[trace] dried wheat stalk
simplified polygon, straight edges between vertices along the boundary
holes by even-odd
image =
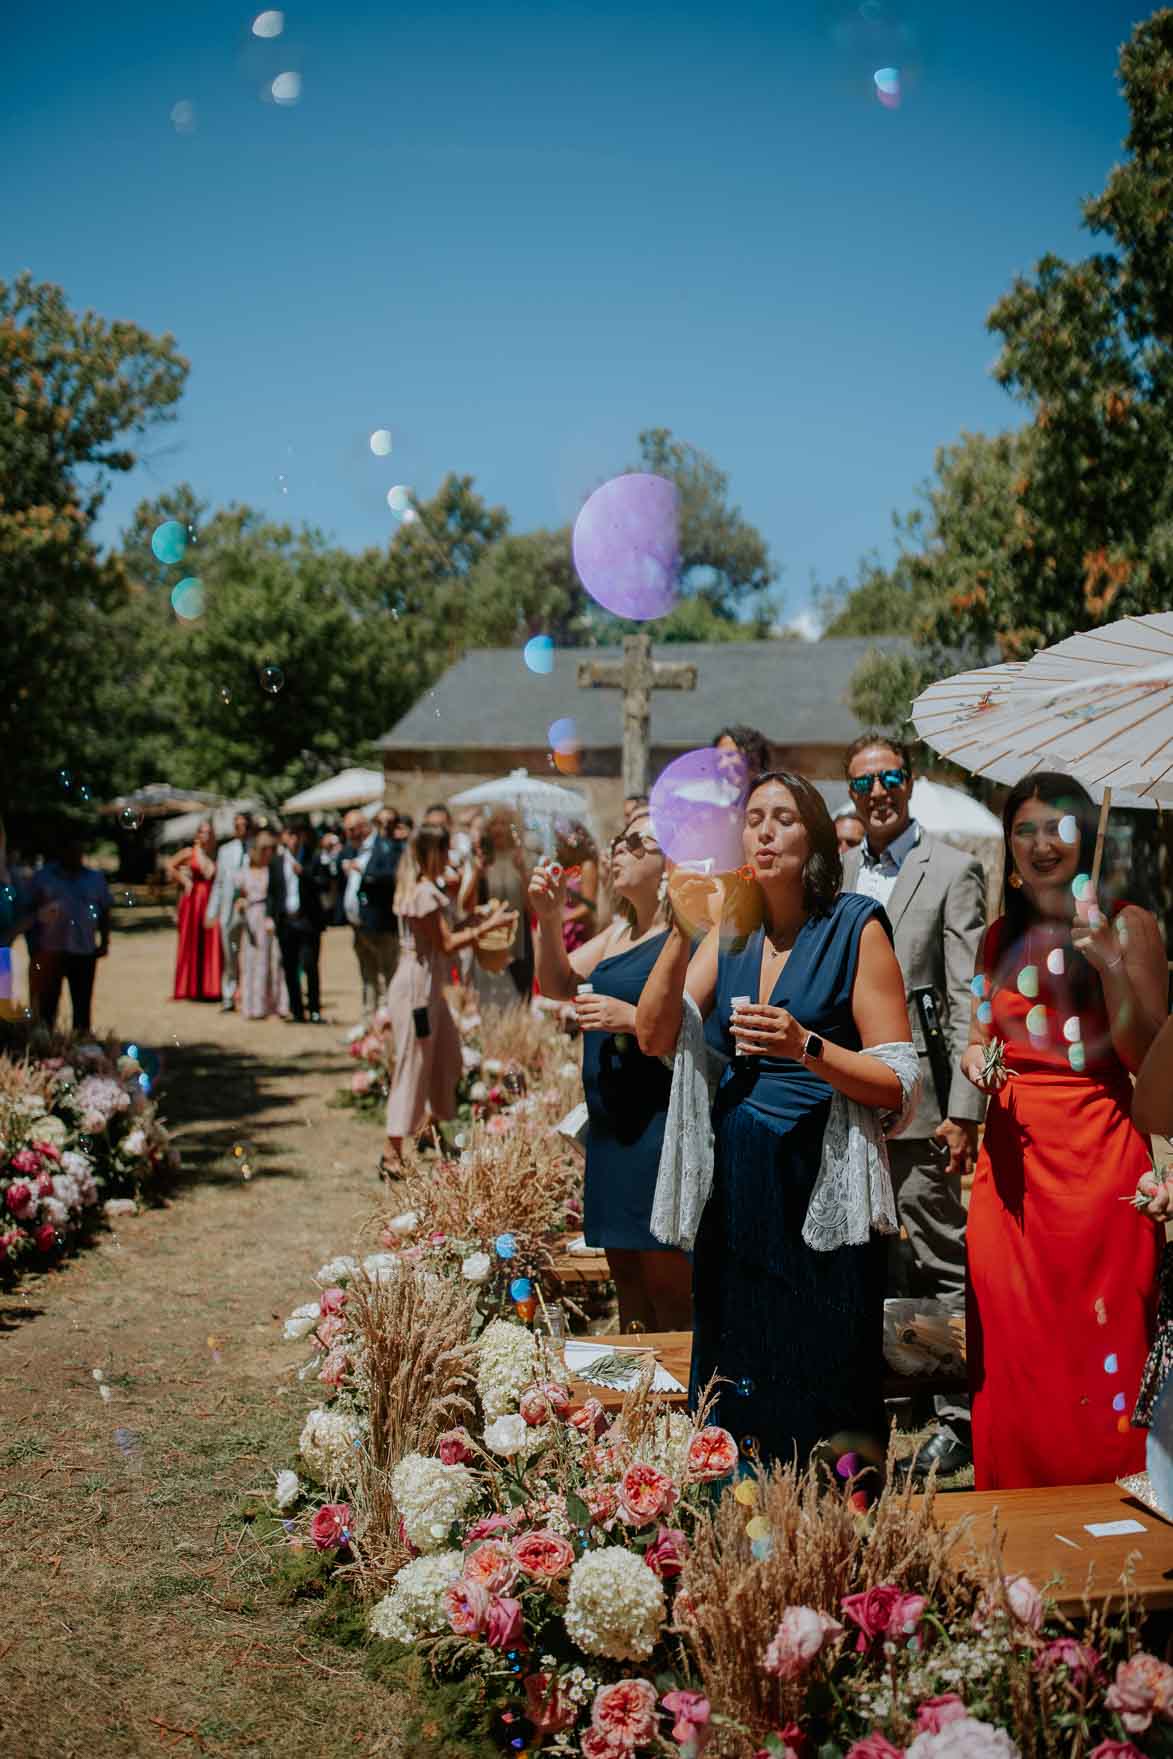
[[[562,1221],[568,1196],[577,1191],[579,1178],[568,1156],[551,1155],[546,1148],[520,1132],[501,1138],[487,1138],[474,1131],[471,1146],[462,1160],[432,1159],[417,1168],[409,1165],[395,1192],[397,1205],[417,1212],[422,1230],[443,1232],[455,1239],[490,1239],[505,1231],[514,1234],[523,1250],[533,1250]]]

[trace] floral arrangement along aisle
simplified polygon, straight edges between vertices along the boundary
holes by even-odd
[[[474,1721],[500,1751],[621,1759],[641,1754],[730,1755],[740,1759],[1026,1759],[1127,1759],[1173,1752],[1173,1668],[1139,1648],[1135,1608],[1091,1613],[1077,1630],[1024,1577],[1009,1578],[940,1524],[934,1495],[886,1489],[866,1512],[855,1505],[850,1454],[834,1469],[758,1471],[725,1430],[666,1410],[643,1379],[611,1420],[595,1399],[573,1400],[554,1341],[513,1317],[492,1317],[478,1336],[476,1287],[391,1251],[322,1266],[320,1295],[289,1326],[314,1341],[325,1391],[302,1431],[300,1472],[277,1476],[289,1544],[316,1557],[366,1602],[369,1634],[414,1694],[408,1744],[417,1754],[450,1752],[443,1716]]]
[[[39,1054],[0,1054],[0,1278],[14,1278],[25,1268],[44,1265],[77,1246],[103,1215],[134,1208],[139,1197],[164,1168],[174,1170],[180,1161],[147,1093],[150,1083],[137,1057],[119,1053],[116,1044],[55,1039]]]

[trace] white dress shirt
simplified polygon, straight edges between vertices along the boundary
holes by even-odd
[[[861,847],[861,859],[855,887],[856,893],[871,897],[886,908],[896,885],[904,860],[921,839],[921,828],[915,819],[911,819],[905,830],[878,856],[873,854],[866,839]]]
[[[344,913],[350,925],[357,928],[361,926],[361,918],[359,898],[363,877],[375,842],[376,834],[373,830],[360,847],[354,866],[347,876],[344,898]]]

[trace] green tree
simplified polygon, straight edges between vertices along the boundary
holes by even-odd
[[[108,753],[95,750],[91,739],[108,659],[104,639],[109,618],[126,602],[127,584],[116,559],[102,559],[92,534],[110,472],[132,470],[138,456],[129,443],[168,418],[182,391],[187,369],[170,336],[155,337],[133,324],[71,311],[60,288],[22,275],[0,286],[0,599],[5,605],[5,640],[0,650],[0,805],[32,812],[64,801],[55,777],[62,768],[85,778],[95,798],[109,787]]]
[[[569,531],[542,529],[524,534],[507,533],[489,546],[469,571],[460,594],[458,620],[464,647],[508,646],[525,642],[533,633],[546,633],[559,645],[572,645],[590,637],[589,601],[572,563]]]

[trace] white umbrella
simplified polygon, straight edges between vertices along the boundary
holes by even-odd
[[[954,836],[964,838],[1002,838],[1002,822],[980,802],[962,791],[918,776],[913,785],[910,804],[911,814],[928,832],[945,839]]]
[[[305,789],[283,802],[282,811],[326,811],[364,805],[377,796],[381,805],[384,780],[383,771],[362,768],[348,768],[329,779]]]
[[[595,834],[588,799],[578,792],[530,775],[523,767],[513,771],[507,776],[474,786],[451,797],[448,804],[455,807],[491,805],[502,805],[514,807],[525,822],[542,831],[544,849],[548,855],[553,849],[553,820],[561,818],[584,824]]]
[[[1173,803],[1173,612],[1131,617],[1069,638],[1039,653],[1012,673],[1003,667],[987,701],[963,694],[951,718],[943,703],[953,679],[931,687],[913,704],[912,719],[920,737],[941,755],[992,780],[1013,784],[1033,769],[1058,770],[1075,776],[1102,805],[1093,881],[1097,879],[1107,815],[1112,803],[1146,808]]]

